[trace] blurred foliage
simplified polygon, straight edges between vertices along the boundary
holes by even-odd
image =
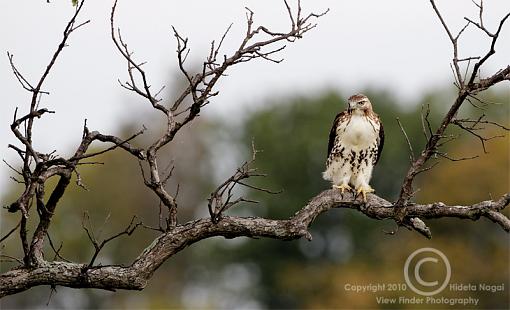
[[[135,215],[135,222],[142,221],[145,225],[157,228],[159,224],[159,203],[152,192],[144,186],[138,162],[125,152],[117,150],[92,159],[89,164],[81,165],[79,171],[86,190],[73,184],[76,177],[59,204],[49,232],[56,249],[62,245],[60,256],[75,262],[89,263],[95,250],[83,228],[85,212],[91,219],[85,222],[95,236],[100,241],[124,230]],[[163,266],[143,294],[136,294],[126,291],[114,293],[88,289],[80,290],[57,288],[58,293],[52,299],[51,306],[59,308],[140,308],[153,307],[157,309],[172,307],[181,307],[180,297],[183,278],[187,277],[183,268],[190,259],[191,251],[184,251],[172,258],[172,263]],[[179,200],[187,207],[180,210],[179,219],[184,222],[196,217],[194,213],[208,193],[204,191],[212,186],[208,173],[210,163],[204,141],[205,137],[190,134],[191,128],[186,128],[182,133],[160,158],[160,166],[170,169],[173,163],[178,162],[173,173],[173,179],[168,182],[168,190],[174,194],[179,183]],[[139,227],[131,237],[125,236],[118,238],[106,245],[99,255],[95,264],[130,264],[157,235],[154,230]],[[39,287],[2,300],[2,306],[9,308],[29,308],[43,305],[50,292],[49,288]],[[153,119],[144,119],[159,128],[150,130],[142,137],[134,142],[146,147],[150,144],[159,130],[164,125]],[[22,257],[18,234],[14,235],[1,251],[16,257]],[[12,214],[5,210],[2,214],[1,236],[19,221],[19,214]],[[16,184],[2,205],[14,200],[21,188]],[[35,229],[37,215],[32,207],[29,234]],[[126,127],[119,136],[129,136],[140,128]],[[54,252],[46,241],[46,259],[54,259]],[[12,268],[15,264],[3,262],[0,268],[1,273]],[[192,128],[199,131],[205,130],[199,119]],[[56,179],[53,184],[49,184],[45,194],[49,195]],[[93,145],[97,148],[105,147],[98,143]],[[75,297],[67,299],[68,293]],[[163,217],[167,214],[163,209]],[[171,277],[170,282],[166,275]]]
[[[284,243],[273,240],[258,240],[256,246],[252,242],[243,244],[228,256],[234,262],[244,261],[259,264],[261,284],[253,294],[269,308],[379,308],[373,293],[358,294],[345,291],[343,286],[348,283],[366,284],[373,283],[403,283],[402,267],[407,256],[419,247],[434,247],[444,251],[454,265],[452,283],[505,283],[508,288],[508,235],[498,226],[484,220],[474,223],[451,219],[443,219],[437,222],[429,221],[435,238],[427,240],[415,233],[400,230],[394,237],[383,232],[396,229],[391,221],[377,222],[350,210],[334,210],[319,218],[312,226],[313,240]],[[257,146],[264,151],[258,155],[257,166],[270,177],[259,181],[257,185],[276,189],[283,188],[284,193],[275,197],[253,192],[253,197],[264,202],[262,206],[252,211],[258,215],[274,218],[287,218],[300,208],[312,197],[330,185],[319,177],[324,169],[328,133],[335,114],[344,109],[345,96],[330,93],[314,98],[294,98],[255,113],[249,120],[240,141],[248,142],[253,136]],[[489,154],[483,154],[483,149],[476,139],[463,133],[461,138],[446,147],[459,157],[467,157],[477,153],[481,156],[474,161],[451,162],[441,159],[439,166],[419,179],[417,187],[421,189],[416,200],[421,202],[442,201],[446,203],[472,203],[489,198],[489,192],[497,197],[509,190],[509,145],[508,136],[488,141]],[[384,150],[371,182],[379,195],[389,200],[397,199],[401,183],[409,164],[409,149],[396,119],[398,117],[412,142],[416,156],[425,143],[420,115],[430,107],[430,121],[434,129],[439,121],[440,114],[451,100],[451,95],[442,93],[426,95],[417,105],[405,106],[389,94],[382,92],[367,92],[384,124],[386,136]],[[482,111],[467,107],[458,117],[476,116],[484,112],[490,118],[508,126],[508,105],[489,107]],[[483,296],[481,308],[508,307],[508,290],[496,296],[477,292],[472,296]],[[509,102],[507,94],[492,95],[486,98],[492,102]],[[490,128],[483,134],[496,135]],[[454,298],[458,293],[444,294]],[[244,156],[249,157],[249,144]],[[460,134],[452,127],[451,134]],[[482,260],[491,263],[478,265]],[[453,235],[459,239],[453,240],[448,237]]]
[[[384,233],[396,229],[394,222],[373,220],[355,211],[337,209],[320,216],[311,228],[313,242],[302,240],[287,242],[275,240],[240,238],[229,240],[214,238],[202,241],[174,256],[158,270],[143,292],[111,292],[57,288],[49,307],[62,308],[330,308],[358,309],[391,307],[376,304],[376,297],[415,296],[408,290],[404,292],[356,293],[345,290],[345,284],[403,283],[403,265],[409,254],[420,247],[434,247],[444,252],[452,265],[452,283],[505,283],[506,291],[493,294],[478,292],[444,292],[437,296],[481,298],[479,308],[508,308],[509,266],[509,237],[500,227],[484,219],[476,222],[451,219],[429,220],[434,239],[428,240],[414,232],[401,229],[394,235]],[[174,193],[179,183],[179,220],[183,222],[194,218],[207,216],[206,199],[215,185],[230,174],[240,162],[251,157],[251,140],[261,152],[257,154],[256,166],[269,177],[253,180],[254,184],[285,192],[277,195],[253,192],[238,192],[260,201],[260,205],[242,205],[232,210],[232,214],[255,215],[273,218],[287,218],[304,206],[309,199],[330,186],[321,176],[324,166],[329,129],[336,113],[344,109],[346,95],[330,92],[316,97],[295,97],[277,101],[249,115],[239,128],[223,120],[208,120],[204,118],[180,134],[161,159],[161,165],[177,166],[167,188]],[[88,191],[73,185],[59,204],[50,232],[55,247],[63,246],[59,254],[70,260],[87,263],[94,253],[82,227],[83,213],[88,212],[96,237],[105,238],[124,229],[134,214],[148,226],[158,226],[159,205],[153,194],[145,189],[138,164],[121,151],[114,151],[96,160],[105,164],[83,165],[80,172]],[[416,202],[470,203],[495,197],[509,191],[509,136],[489,141],[486,155],[475,137],[464,134],[448,146],[449,155],[459,157],[481,154],[476,160],[458,162],[440,161],[438,166],[418,179]],[[394,201],[409,163],[409,149],[395,118],[400,118],[417,154],[425,143],[420,117],[422,107],[430,106],[432,127],[436,126],[440,116],[452,100],[449,93],[437,93],[424,96],[418,103],[403,103],[387,92],[367,91],[384,124],[386,140],[382,156],[371,182],[378,195]],[[122,237],[107,245],[96,262],[103,264],[129,264],[157,234],[150,229],[139,228],[132,237]],[[40,287],[2,299],[2,307],[12,308],[42,307],[51,292],[49,288]],[[486,113],[490,119],[509,125],[508,105],[488,106],[485,112],[466,106],[461,117]],[[0,222],[2,235],[18,222],[19,215],[3,211]],[[7,242],[1,252],[21,257],[17,234]],[[491,102],[509,102],[508,94],[487,94]],[[157,129],[136,141],[141,145],[148,145]],[[13,186],[3,205],[14,199],[19,187]],[[137,130],[131,125],[124,128],[122,136],[127,136]],[[139,120],[135,122],[151,122],[151,127],[164,126],[151,119]],[[15,265],[3,262],[0,268],[3,272]],[[47,248],[48,260],[54,256],[51,248]],[[415,308],[417,305],[395,305],[402,308]]]

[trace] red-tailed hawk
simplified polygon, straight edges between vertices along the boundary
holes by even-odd
[[[366,194],[374,191],[369,184],[374,166],[378,161],[383,148],[384,140],[384,133],[383,126],[377,114],[374,113],[371,103],[365,95],[359,94],[351,96],[348,100],[348,109],[336,115],[329,137],[328,152],[328,156],[326,164],[326,170],[323,174],[323,178],[332,182],[334,188],[338,188],[342,193],[346,190],[356,190],[356,195],[362,194],[364,202],[366,199]]]

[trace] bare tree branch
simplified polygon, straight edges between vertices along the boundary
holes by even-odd
[[[410,161],[411,163],[415,160],[414,155],[414,151],[412,145],[406,132],[401,123],[399,118],[397,116],[397,122],[400,128],[402,133],[404,136],[409,148],[410,156]]]
[[[101,241],[98,241],[92,232],[90,227],[88,227],[87,222],[91,223],[90,222],[90,218],[88,214],[89,213],[85,213],[83,217],[82,224],[83,229],[85,230],[89,239],[94,247],[95,251],[89,263],[86,268],[91,268],[100,252],[104,247],[108,243],[124,235],[130,236],[134,233],[137,228],[144,224],[141,222],[134,222],[137,217],[133,216],[129,224],[124,230],[117,233]],[[110,216],[109,214],[105,221],[105,225],[106,224]]]
[[[0,239],[0,243],[6,240],[11,235],[20,227],[21,223],[21,221],[19,221],[15,227],[14,227],[7,233],[1,238]]]
[[[264,188],[248,184],[243,181],[253,177],[263,177],[267,175],[258,173],[256,168],[252,168],[255,161],[258,150],[256,150],[253,141],[252,144],[252,158],[250,161],[244,162],[241,166],[237,168],[236,172],[220,185],[210,194],[210,198],[208,198],[208,208],[211,219],[216,224],[221,218],[223,213],[232,207],[242,202],[255,203],[258,202],[241,196],[233,200],[234,192],[236,185],[241,185],[254,190],[257,191],[273,194],[278,194],[282,191],[277,192]]]
[[[480,19],[479,28],[482,27],[491,39],[490,48],[488,52],[475,63],[467,81],[463,76],[459,65],[458,48],[458,40],[463,32],[471,22],[469,20],[467,25],[454,37],[452,33],[437,7],[434,0],[430,0],[432,7],[449,38],[451,42],[453,50],[453,61],[454,75],[458,88],[458,93],[457,97],[444,117],[441,123],[433,134],[431,130],[429,134],[424,131],[425,135],[428,139],[426,144],[419,157],[412,162],[402,184],[399,197],[396,204],[399,214],[399,222],[405,218],[406,210],[406,206],[412,197],[413,191],[413,183],[414,179],[418,173],[423,171],[422,168],[432,155],[437,154],[442,154],[445,158],[444,153],[438,152],[438,148],[442,139],[450,139],[451,136],[445,135],[445,131],[454,120],[459,110],[468,97],[478,93],[496,84],[506,80],[510,80],[510,65],[489,77],[485,78],[479,78],[479,82],[475,82],[481,67],[495,52],[495,46],[502,28],[510,13],[506,14],[500,21],[498,28],[493,34],[484,28],[482,18],[483,6],[483,2],[476,4],[480,11]],[[476,135],[480,138],[485,152],[484,138],[479,135]],[[456,124],[460,127],[461,123]],[[430,123],[428,127],[430,131]]]
[[[188,86],[177,98],[170,108],[159,103],[161,100],[152,95],[145,71],[141,68],[143,64],[138,64],[132,57],[133,53],[129,50],[127,44],[122,39],[120,29],[115,29],[114,23],[117,0],[112,7],[110,22],[111,26],[111,37],[116,47],[128,63],[128,71],[129,81],[121,84],[121,86],[149,100],[152,106],[163,113],[166,119],[167,125],[166,131],[158,138],[152,144],[146,151],[150,177],[144,179],[145,185],[157,195],[163,205],[167,206],[169,213],[169,227],[175,227],[177,223],[177,205],[176,198],[165,189],[165,184],[168,179],[161,173],[158,163],[158,153],[160,149],[172,142],[176,134],[186,125],[194,120],[199,114],[202,108],[208,104],[211,98],[219,94],[215,90],[215,86],[221,77],[225,75],[226,70],[235,65],[258,58],[276,62],[280,61],[272,58],[273,55],[283,50],[286,45],[274,47],[282,41],[291,42],[302,37],[307,32],[317,26],[310,21],[325,15],[327,11],[320,14],[312,13],[305,17],[301,16],[301,5],[299,0],[297,6],[297,13],[293,14],[287,2],[285,2],[291,23],[289,32],[278,32],[269,30],[264,26],[254,27],[254,12],[247,8],[247,27],[245,36],[237,50],[230,56],[224,55],[221,63],[218,58],[222,44],[231,27],[230,25],[221,38],[217,47],[212,41],[209,55],[203,64],[201,72],[193,74],[188,71],[185,64],[190,51],[187,38],[183,36],[172,26],[173,33],[177,43],[177,59],[180,70],[188,82]],[[233,187],[236,183],[232,180],[219,189],[222,193],[210,199],[209,208],[213,218],[220,215],[223,211],[238,203],[250,201],[242,198],[231,201]],[[183,107],[184,101],[191,96],[191,103]],[[215,211],[211,211],[211,205],[213,201],[218,206]],[[138,86],[135,72],[141,81],[142,86]],[[224,201],[220,201],[223,195],[227,195]]]
[[[11,67],[16,78],[24,88],[32,93],[29,113],[21,117],[17,116],[18,109],[15,110],[11,130],[18,139],[24,146],[25,150],[13,145],[8,146],[16,151],[23,161],[23,167],[19,173],[23,176],[23,181],[18,181],[25,185],[25,189],[18,199],[9,206],[8,211],[13,212],[21,211],[20,230],[20,237],[24,255],[24,263],[28,266],[36,266],[44,263],[43,252],[44,239],[48,236],[48,230],[57,205],[60,199],[64,194],[71,179],[72,173],[76,173],[78,177],[77,181],[78,185],[83,186],[81,177],[76,167],[84,159],[99,155],[120,147],[140,159],[145,159],[145,155],[143,150],[132,146],[127,142],[142,134],[143,130],[124,140],[113,136],[100,134],[96,131],[90,132],[85,124],[81,143],[72,157],[68,159],[55,155],[53,151],[48,154],[37,152],[34,148],[32,138],[32,129],[34,120],[48,113],[55,113],[45,108],[37,108],[40,102],[41,94],[48,93],[41,90],[44,83],[62,51],[71,33],[88,23],[89,21],[76,24],[77,17],[83,7],[84,1],[81,1],[76,7],[75,13],[67,24],[63,32],[63,38],[38,82],[33,86],[20,72],[14,64],[12,54],[8,54]],[[39,220],[30,242],[27,233],[27,228],[30,208],[34,200],[39,216]],[[102,151],[86,154],[91,142],[95,141],[112,142],[113,146]],[[44,192],[45,182],[53,176],[60,176],[59,180],[46,202],[44,200]],[[23,124],[25,128],[23,132],[19,129]]]
[[[58,285],[77,288],[95,288],[111,290],[117,289],[140,290],[146,286],[148,281],[164,261],[188,246],[201,240],[216,236],[231,238],[243,236],[272,238],[282,240],[291,240],[303,237],[311,240],[312,236],[307,230],[319,215],[333,208],[344,208],[356,210],[373,219],[395,219],[398,215],[395,205],[373,194],[368,194],[366,203],[355,200],[352,194],[341,195],[338,190],[327,190],[315,197],[292,217],[286,220],[276,220],[254,217],[242,217],[224,216],[215,224],[208,218],[193,221],[178,225],[169,231],[159,236],[128,266],[92,266],[60,262],[48,262],[36,268],[18,268],[0,275],[0,297],[17,293],[38,285]],[[510,230],[510,221],[501,212],[510,202],[510,192],[495,200],[489,200],[466,206],[462,205],[446,205],[442,203],[424,204],[408,204],[407,209],[407,217],[413,228],[426,235],[427,228],[421,219],[454,218],[476,220],[485,217],[497,223],[505,230]]]
[[[475,95],[501,82],[510,80],[510,65],[487,77],[480,77],[480,69],[495,52],[495,46],[509,13],[502,18],[496,31],[491,31],[485,27],[483,20],[483,3],[475,3],[479,10],[479,22],[466,17],[466,23],[455,36],[436,6],[434,0],[430,2],[453,47],[452,69],[458,94],[437,129],[433,130],[429,120],[430,109],[422,110],[422,127],[427,143],[419,155],[415,157],[412,144],[401,123],[397,121],[409,147],[411,164],[402,185],[399,199],[393,203],[370,193],[366,202],[357,200],[351,193],[342,194],[335,190],[323,191],[287,220],[276,220],[257,217],[237,217],[225,215],[227,210],[243,202],[255,203],[236,192],[240,186],[268,193],[275,192],[247,183],[248,178],[263,176],[252,166],[257,152],[253,146],[253,158],[242,165],[210,194],[208,206],[210,217],[179,224],[177,216],[179,185],[174,195],[165,188],[174,168],[173,162],[164,169],[159,168],[159,151],[173,141],[179,131],[198,117],[200,112],[218,93],[216,86],[231,66],[257,59],[278,63],[283,60],[277,56],[290,43],[302,38],[305,33],[316,27],[315,20],[328,12],[303,14],[300,1],[294,9],[284,0],[289,20],[289,29],[285,31],[269,29],[263,25],[255,26],[254,12],[246,8],[246,31],[237,49],[230,54],[221,56],[223,43],[232,26],[228,27],[217,45],[214,40],[199,72],[192,72],[186,68],[186,61],[190,52],[188,39],[172,27],[177,44],[177,59],[180,70],[188,82],[185,88],[172,103],[165,103],[159,96],[164,86],[153,94],[143,62],[136,62],[114,21],[117,4],[115,0],[110,15],[111,38],[127,65],[127,82],[119,82],[122,87],[140,96],[163,115],[166,125],[165,131],[145,148],[134,147],[130,142],[144,132],[145,128],[125,139],[89,130],[85,122],[81,140],[72,156],[66,159],[54,152],[46,154],[36,151],[32,139],[34,120],[54,111],[39,107],[44,83],[66,44],[71,33],[89,22],[77,23],[76,19],[83,6],[84,1],[78,2],[75,12],[64,29],[63,38],[37,83],[31,84],[14,65],[13,54],[7,53],[13,74],[23,88],[32,94],[29,112],[18,118],[18,108],[14,113],[11,130],[23,147],[8,145],[20,156],[23,166],[20,171],[6,164],[23,177],[24,191],[7,209],[11,212],[21,212],[19,224],[1,238],[0,243],[18,230],[24,257],[20,260],[3,254],[3,256],[17,261],[22,265],[0,275],[0,297],[17,293],[38,285],[63,286],[76,288],[123,289],[143,289],[162,263],[191,244],[210,237],[221,236],[227,238],[246,237],[263,237],[286,240],[312,237],[308,229],[319,215],[333,208],[353,209],[373,219],[389,219],[430,239],[431,233],[424,220],[440,218],[453,218],[477,220],[484,217],[499,225],[506,231],[510,231],[510,220],[501,212],[510,202],[510,192],[498,199],[484,201],[471,205],[446,205],[440,202],[429,204],[412,203],[414,179],[417,175],[434,167],[437,163],[427,163],[431,157],[441,157],[456,161],[470,158],[453,158],[439,148],[456,137],[445,132],[452,123],[480,140],[485,151],[485,142],[495,137],[488,137],[479,133],[483,126],[492,126],[504,131],[509,128],[481,117],[477,119],[461,119],[456,116],[465,101],[478,99]],[[77,169],[78,165],[95,163],[81,161],[119,148],[123,149],[138,160],[145,185],[159,198],[158,228],[152,228],[132,219],[125,229],[99,242],[84,217],[83,227],[95,250],[89,264],[45,260],[43,250],[46,237],[57,258],[64,260],[59,254],[62,246],[55,248],[48,231],[59,202],[65,193],[73,174],[77,174],[77,186],[83,186],[81,175]],[[129,266],[93,266],[104,245],[119,237],[132,234],[140,226],[150,228],[161,233]],[[471,24],[490,38],[490,48],[485,55],[460,58],[458,44],[462,35]],[[94,141],[114,144],[103,151],[87,152]],[[53,176],[58,177],[58,182],[46,199],[46,182]],[[30,207],[35,206],[40,221],[29,226]],[[162,227],[165,206],[168,212],[166,227]],[[29,227],[35,227],[32,237],[27,236]],[[146,175],[144,164],[148,166]]]

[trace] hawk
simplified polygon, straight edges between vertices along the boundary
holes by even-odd
[[[352,191],[354,187],[357,195],[362,194],[363,200],[366,201],[366,194],[374,191],[369,184],[371,177],[373,168],[379,159],[383,148],[384,140],[384,133],[383,126],[377,114],[373,111],[371,103],[365,95],[359,94],[351,96],[348,100],[348,106],[346,110],[338,114],[335,119],[329,135],[328,154],[326,165],[326,170],[323,174],[323,178],[332,182],[334,188],[338,188],[343,194],[344,190]]]

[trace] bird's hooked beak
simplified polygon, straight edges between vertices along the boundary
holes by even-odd
[[[350,110],[361,110],[367,107],[365,101],[357,101],[355,102],[349,102],[349,106]]]
[[[371,105],[368,99],[364,99],[364,100],[356,102],[356,104],[357,108],[364,111],[369,110]]]
[[[349,112],[359,111],[361,112],[365,112],[370,109],[371,105],[370,101],[368,99],[365,95],[359,94],[358,94],[351,96],[348,100],[348,108]]]

